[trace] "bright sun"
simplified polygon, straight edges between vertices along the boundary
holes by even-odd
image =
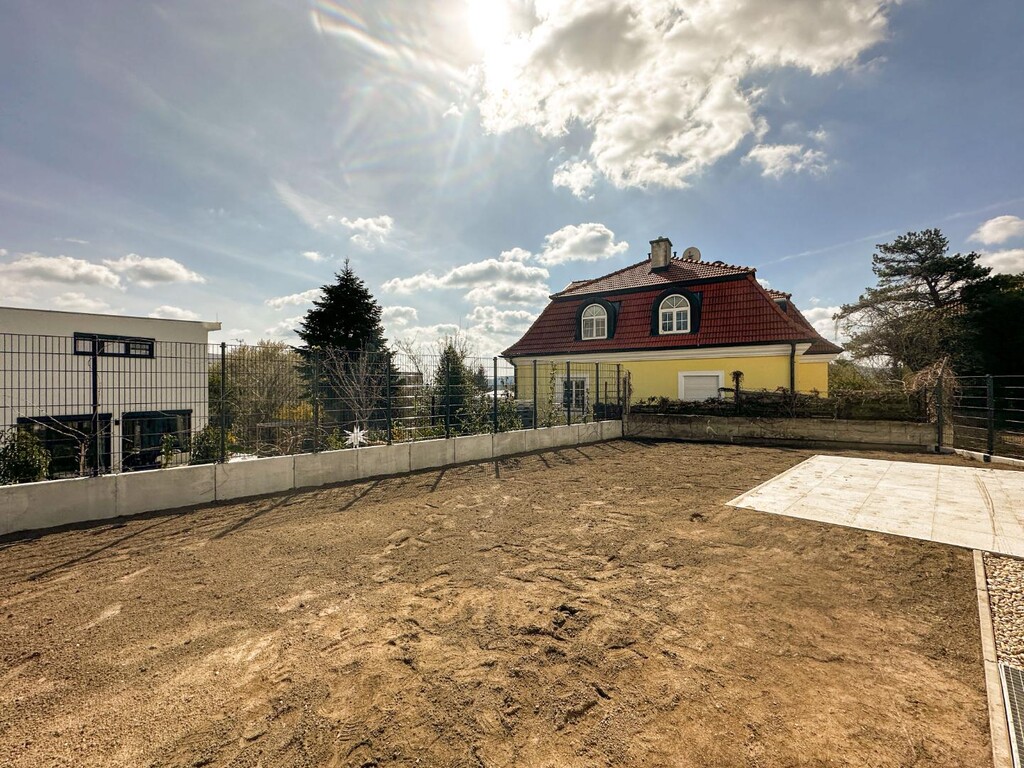
[[[466,0],[466,24],[473,42],[482,52],[486,52],[504,41],[510,30],[510,23],[508,8],[504,0]]]

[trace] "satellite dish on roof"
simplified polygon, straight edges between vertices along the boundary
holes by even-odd
[[[698,248],[691,246],[684,250],[682,258],[686,260],[697,261],[701,261],[701,254]]]

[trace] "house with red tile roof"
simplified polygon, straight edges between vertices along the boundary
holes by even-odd
[[[733,372],[741,372],[743,390],[785,390],[808,393],[828,391],[828,366],[843,350],[821,336],[792,302],[790,294],[766,289],[758,282],[754,268],[703,260],[696,248],[687,249],[682,259],[673,254],[671,240],[663,237],[652,241],[649,259],[594,279],[574,281],[550,297],[551,301],[521,339],[502,353],[516,366],[520,398],[532,399],[533,382],[553,381],[555,400],[582,411],[600,402],[616,402],[627,376],[633,401],[654,397],[696,401],[718,396],[733,384]],[[612,376],[618,396],[611,396],[607,377]]]

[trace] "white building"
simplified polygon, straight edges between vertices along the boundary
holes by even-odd
[[[77,475],[98,466],[101,472],[157,467],[163,453],[173,455],[176,461],[184,461],[193,434],[208,424],[209,332],[220,329],[220,323],[0,307],[0,429],[13,427],[34,432],[51,452],[51,475],[55,477]]]

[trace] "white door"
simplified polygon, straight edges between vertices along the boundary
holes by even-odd
[[[721,387],[724,376],[723,372],[680,372],[678,378],[679,399],[687,401],[701,401],[711,398],[716,398],[720,397],[719,388]]]

